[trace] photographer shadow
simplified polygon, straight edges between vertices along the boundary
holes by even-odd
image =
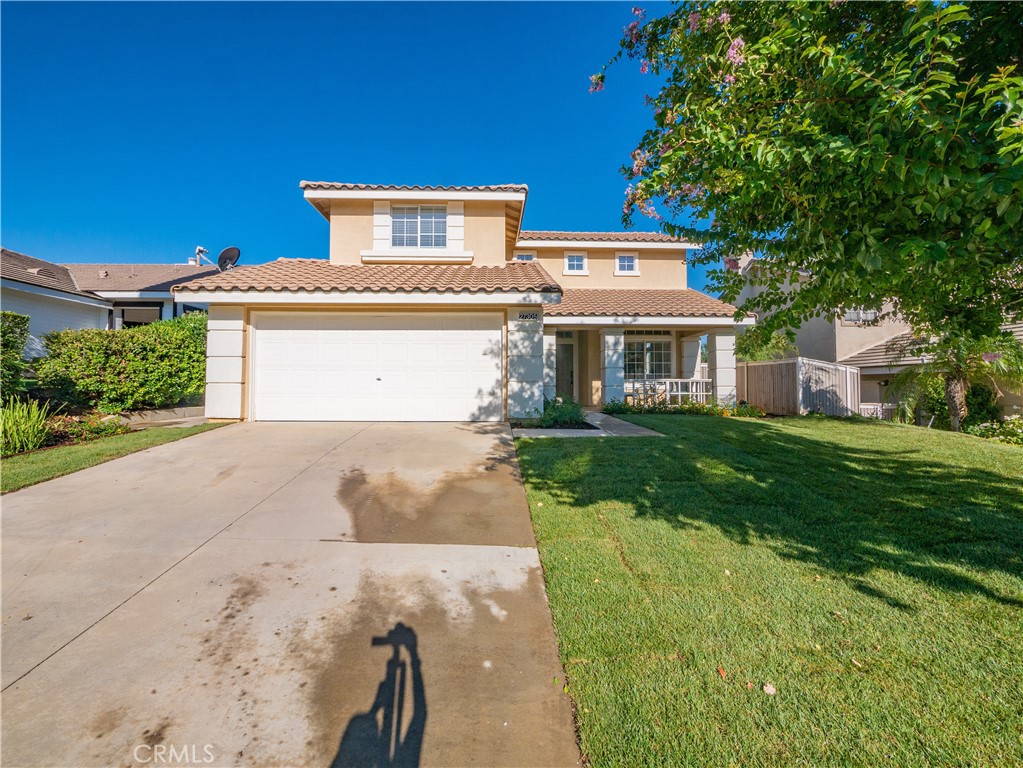
[[[392,646],[392,655],[386,662],[384,678],[379,684],[374,701],[367,711],[353,716],[347,725],[330,768],[413,768],[419,765],[427,715],[426,699],[416,635],[412,629],[399,622],[383,637],[372,637],[372,646]],[[405,711],[410,682],[412,711],[410,718]]]

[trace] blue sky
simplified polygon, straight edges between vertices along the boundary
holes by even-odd
[[[241,247],[243,264],[282,257],[326,257],[328,224],[301,198],[300,179],[380,183],[461,184],[527,183],[530,188],[524,226],[531,229],[617,230],[625,181],[618,172],[651,120],[643,98],[656,84],[630,60],[615,67],[604,92],[588,94],[588,76],[613,54],[623,26],[631,20],[630,3],[147,3],[2,3],[2,245],[55,262],[184,262],[199,243],[215,254],[228,244]],[[654,230],[657,223],[640,218],[636,228]],[[690,271],[691,285],[702,288],[703,276]]]

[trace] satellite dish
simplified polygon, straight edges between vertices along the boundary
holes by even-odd
[[[217,261],[218,270],[222,272],[231,270],[240,258],[240,249],[236,247],[227,247],[219,255]]]

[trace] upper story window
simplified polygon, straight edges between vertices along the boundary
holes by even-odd
[[[615,258],[615,275],[639,275],[638,254],[632,254],[618,253]]]
[[[587,257],[585,253],[578,252],[576,253],[566,253],[565,257],[564,274],[571,274],[584,275],[588,274],[587,263]]]
[[[530,262],[535,260],[536,256],[535,252],[529,251],[516,251],[514,254],[514,261],[521,262]]]
[[[847,311],[844,316],[843,320],[848,323],[863,324],[871,323],[877,320],[878,314],[877,310],[853,309]]]
[[[391,207],[391,247],[432,248],[447,248],[447,206],[396,206]]]

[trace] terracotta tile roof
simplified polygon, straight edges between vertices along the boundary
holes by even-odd
[[[581,232],[559,231],[520,231],[519,239],[523,241],[543,240],[552,241],[564,241],[621,242],[647,242],[680,243],[685,242],[661,232]]]
[[[733,306],[691,289],[573,289],[564,289],[561,303],[545,309],[545,314],[552,316],[603,316],[732,317],[737,309]]]
[[[21,282],[35,286],[100,300],[101,298],[82,289],[76,282],[71,272],[64,266],[39,259],[6,249],[0,249],[0,278]]]
[[[217,267],[207,266],[196,266],[185,264],[68,264],[62,265],[70,271],[78,285],[85,290],[98,292],[103,291],[167,291],[174,285],[193,279],[218,273]]]
[[[475,186],[459,185],[399,185],[365,184],[317,181],[303,181],[299,183],[301,189],[326,190],[369,191],[382,191],[386,192],[405,191],[438,191],[469,192],[473,191],[496,192],[508,191],[528,193],[528,186],[517,184]]]
[[[175,291],[211,290],[216,291],[316,291],[405,293],[412,292],[473,293],[517,292],[537,292],[558,293],[561,289],[539,264],[530,262],[509,264],[501,267],[449,265],[338,265],[322,259],[282,259],[264,264],[241,267],[174,287]]]

